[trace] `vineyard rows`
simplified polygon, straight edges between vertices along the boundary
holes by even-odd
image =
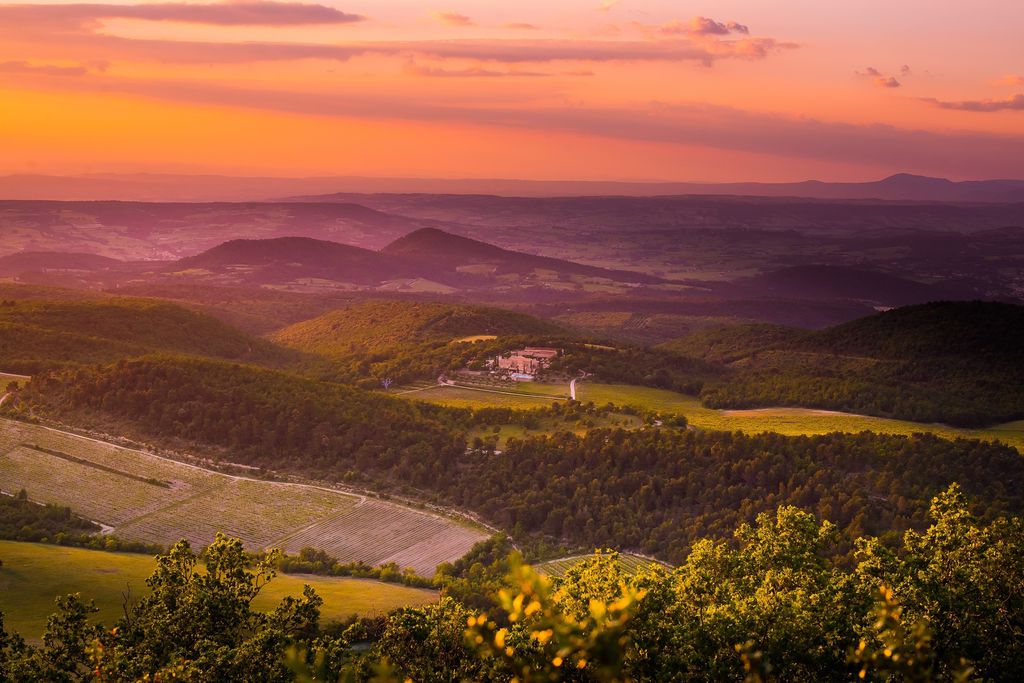
[[[218,531],[240,538],[252,550],[276,546],[292,552],[307,546],[322,549],[343,562],[360,561],[375,565],[391,561],[430,576],[437,564],[458,559],[487,534],[448,518],[381,501],[311,486],[234,477],[161,458],[155,455],[33,425],[0,419],[0,491],[13,494],[24,487],[33,501],[70,506],[78,514],[108,526],[120,537],[168,545],[185,537],[195,548],[207,545]],[[38,450],[60,451],[74,460]]]
[[[406,509],[391,504],[367,499],[342,514],[348,523],[339,525],[336,519],[327,519],[284,540],[284,549],[295,552],[305,546],[319,547],[338,557],[349,557],[374,565],[396,561],[401,566],[433,566],[464,555],[482,536],[475,528],[453,526],[449,519],[421,513],[415,520],[410,518]],[[352,528],[360,528],[360,534],[351,533]]]
[[[548,561],[537,565],[537,570],[543,574],[555,578],[562,578],[568,570],[582,561],[593,556],[589,555],[581,555]],[[643,569],[659,565],[660,563],[643,557],[627,553],[620,553],[618,557],[618,563],[623,572],[630,575],[637,574]]]

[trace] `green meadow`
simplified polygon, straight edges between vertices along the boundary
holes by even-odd
[[[55,597],[70,593],[79,593],[86,600],[94,600],[99,610],[94,616],[96,621],[110,626],[122,613],[123,593],[130,588],[132,596],[138,597],[146,592],[146,579],[156,567],[153,557],[139,554],[116,553],[42,544],[0,541],[0,607],[7,630],[15,631],[32,640],[39,639],[44,631],[47,616],[53,612]],[[321,624],[340,620],[353,614],[368,615],[382,614],[403,606],[419,606],[436,600],[437,592],[365,579],[278,574],[263,590],[254,604],[257,609],[270,610],[285,596],[300,596],[304,584],[311,584],[324,601],[321,611]]]
[[[755,433],[769,431],[789,435],[808,435],[842,432],[856,433],[863,431],[906,435],[929,431],[945,439],[965,438],[1002,441],[1024,452],[1024,421],[1006,423],[982,429],[962,429],[939,424],[928,424],[830,411],[798,408],[773,408],[746,410],[719,410],[703,407],[698,398],[670,391],[638,386],[591,383],[581,383],[576,390],[580,401],[591,401],[599,405],[610,402],[619,405],[632,405],[662,412],[684,414],[693,426],[699,429]]]
[[[697,429],[754,433],[770,431],[786,435],[811,435],[835,432],[857,433],[862,431],[906,435],[925,431],[948,439],[963,438],[1001,441],[1024,452],[1024,420],[995,425],[987,428],[969,429],[830,411],[800,408],[772,408],[745,410],[721,410],[704,407],[698,398],[667,390],[631,385],[582,382],[577,385],[577,400],[603,405],[609,403],[619,406],[631,406],[659,412],[685,415],[691,424]],[[503,393],[498,393],[465,386],[449,387],[433,386],[403,396],[450,406],[477,408],[496,406],[523,409],[541,407],[567,393],[566,384],[523,383]],[[512,436],[521,436],[515,427],[502,427],[501,442]]]

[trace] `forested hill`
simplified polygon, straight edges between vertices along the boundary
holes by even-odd
[[[172,437],[230,452],[230,457],[253,465],[345,479],[359,478],[412,483],[442,478],[464,446],[445,421],[455,418],[456,412],[341,385],[326,384],[271,370],[207,360],[166,357],[149,357],[102,367],[77,368],[39,375],[19,395],[15,410],[24,410],[27,404],[69,422],[77,417],[92,424],[131,422],[129,429],[151,437]]]
[[[995,302],[938,302],[894,309],[808,335],[794,345],[800,347],[897,360],[954,358],[959,362],[993,364],[1001,368],[1024,367],[1024,306]]]
[[[106,363],[125,358],[159,352],[171,352],[276,366],[296,361],[299,354],[237,330],[214,318],[171,303],[154,300],[110,297],[105,299],[70,301],[42,300],[3,301],[0,305],[0,354],[6,371],[34,372],[42,368],[71,363]]]
[[[498,308],[429,302],[375,300],[361,303],[292,325],[272,335],[273,339],[283,345],[307,352],[330,356],[346,355],[362,351],[379,352],[406,346],[435,342],[448,343],[462,338],[483,335],[524,335],[565,333],[563,329],[552,323],[524,314]]]
[[[202,277],[223,278],[235,284],[252,284],[285,283],[300,279],[314,278],[365,285],[376,284],[386,280],[402,277],[414,277],[419,273],[407,263],[375,251],[340,243],[303,237],[282,237],[262,240],[243,239],[231,240],[199,254],[179,260],[166,268],[167,272],[191,274],[202,273]]]
[[[749,408],[781,405],[833,409],[925,422],[942,422],[960,426],[979,426],[1024,418],[1024,307],[996,302],[939,302],[891,310],[818,332],[805,332],[770,326],[746,326],[705,331],[666,345],[666,349],[724,364],[731,370],[721,381],[705,386],[701,395],[707,405],[720,408]]]
[[[463,368],[501,350],[523,344],[526,339],[543,342],[565,338],[569,333],[558,325],[528,315],[497,308],[479,306],[426,302],[376,300],[359,303],[285,328],[270,336],[274,343],[327,360],[314,365],[318,376],[337,381],[360,384],[369,388],[378,387],[380,379],[389,378],[398,383],[419,379],[433,379],[442,373]]]
[[[692,541],[703,536],[727,536],[738,523],[782,504],[797,504],[839,524],[847,540],[860,533],[886,534],[924,525],[928,500],[956,480],[976,499],[981,516],[1024,510],[1024,459],[1011,447],[973,441],[948,441],[925,435],[906,437],[870,434],[793,437],[651,428],[635,431],[599,429],[580,437],[566,432],[509,443],[503,453],[467,448],[463,435],[470,413],[408,402],[347,387],[327,385],[253,367],[198,360],[146,359],[37,377],[3,410],[24,415],[34,412],[94,426],[133,424],[140,437],[224,451],[233,461],[315,476],[399,489],[409,487],[422,497],[471,509],[520,538],[545,538],[582,547],[606,546],[643,551],[669,561],[681,560]]]
[[[537,269],[554,271],[559,273],[602,278],[619,282],[658,283],[664,280],[649,274],[620,270],[613,270],[577,263],[570,261],[505,249],[489,243],[453,234],[434,228],[422,228],[399,238],[382,249],[380,253],[403,258],[417,264],[433,279],[444,279],[444,273],[473,273],[490,277],[511,273],[525,274]]]

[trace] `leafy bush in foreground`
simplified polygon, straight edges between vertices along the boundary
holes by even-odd
[[[205,572],[185,542],[163,555],[149,583],[152,593],[129,607],[112,631],[88,624],[89,606],[74,595],[60,599],[40,647],[29,646],[0,627],[0,680],[7,681],[401,681],[676,681],[1021,680],[1024,675],[1024,525],[1018,517],[984,524],[971,515],[961,490],[955,485],[932,501],[930,527],[922,533],[907,533],[899,550],[888,550],[869,537],[857,540],[857,564],[851,569],[836,568],[827,558],[835,542],[835,526],[788,506],[739,527],[731,541],[703,540],[677,570],[655,567],[634,576],[623,573],[613,553],[598,553],[553,582],[510,559],[512,570],[488,614],[463,605],[449,596],[424,608],[398,610],[382,621],[364,620],[339,633],[325,633],[317,628],[319,599],[309,587],[301,598],[286,598],[270,615],[253,612],[250,602],[273,576],[274,553],[250,566],[239,542],[221,537],[204,552]],[[477,569],[451,566],[448,572],[471,576]],[[481,559],[503,545],[499,542],[476,554]]]

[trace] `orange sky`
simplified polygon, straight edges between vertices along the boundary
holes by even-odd
[[[0,173],[214,172],[250,175],[343,175],[678,180],[872,179],[899,171],[963,178],[1024,176],[1024,4],[1017,0],[921,0],[837,2],[738,0],[692,2],[571,0],[518,2],[385,0],[314,4],[240,1],[212,4],[161,2],[104,4],[40,3],[0,6]]]

